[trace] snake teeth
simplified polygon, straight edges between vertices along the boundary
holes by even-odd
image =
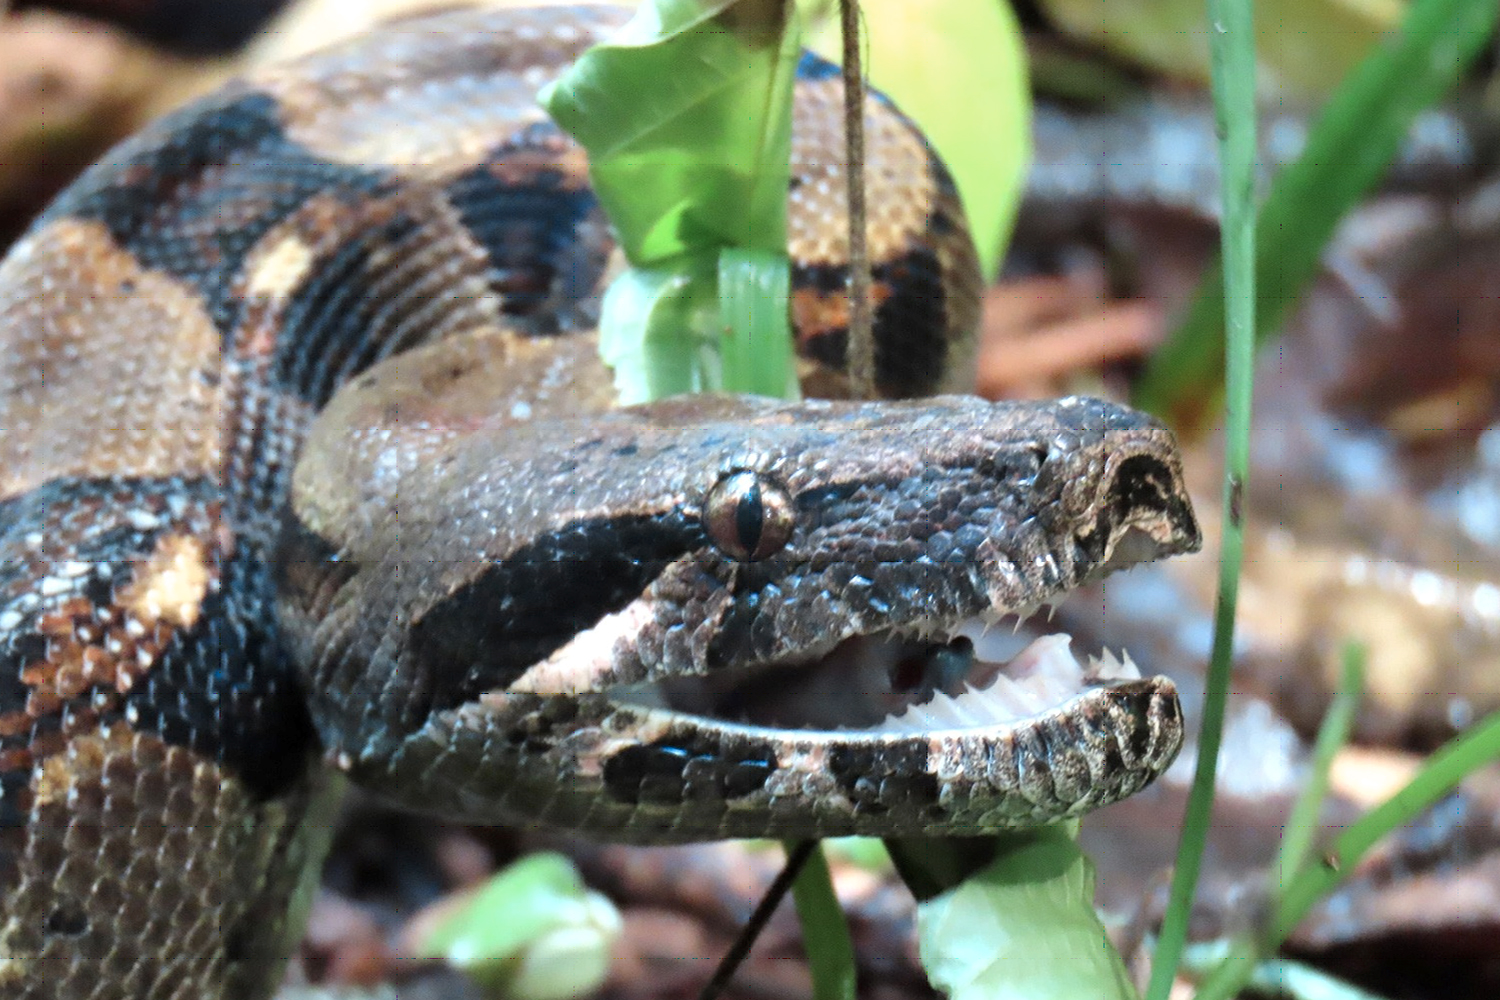
[[[1127,654],[1108,652],[1080,661],[1070,650],[1071,638],[1064,634],[1017,638],[1006,628],[994,628],[1012,615],[979,615],[955,625],[932,621],[846,639],[819,657],[771,664],[756,670],[670,678],[612,688],[613,697],[634,706],[782,729],[879,733],[977,729],[1018,723],[1062,706],[1092,686],[1139,679],[1141,675]],[[1014,614],[1021,623],[1042,611],[1041,604]]]
[[[1096,681],[1125,681],[1141,679],[1142,674],[1127,652],[1122,650],[1118,656],[1107,648],[1100,656],[1090,658],[1088,671]]]
[[[991,664],[990,676],[978,686],[968,680],[956,695],[937,689],[929,700],[909,706],[870,728],[877,732],[902,732],[962,729],[1017,723],[1057,707],[1075,697],[1087,684],[1139,680],[1142,674],[1127,653],[1107,651],[1082,663],[1070,651],[1071,636],[1054,633],[1035,640],[1005,664]]]

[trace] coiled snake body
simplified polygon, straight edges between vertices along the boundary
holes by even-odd
[[[973,653],[984,626],[1115,567],[1197,545],[1172,438],[1147,418],[1095,400],[1000,405],[952,396],[908,402],[781,402],[714,395],[619,408],[590,331],[611,245],[580,154],[531,103],[537,87],[623,16],[607,8],[443,13],[232,84],[126,142],[52,204],[0,266],[0,998],[267,997],[290,951],[327,837],[335,770],[406,805],[475,821],[543,822],[646,842],[731,836],[975,832],[1076,814],[1138,790],[1173,759],[1182,733],[1170,683],[1135,679],[1112,661],[1083,666],[1046,640],[1003,667]],[[871,102],[878,388],[890,398],[958,387],[978,293],[972,253],[948,178],[902,118],[878,98]],[[791,220],[798,344],[805,387],[837,394],[845,340],[836,81],[811,59],[801,73]]]

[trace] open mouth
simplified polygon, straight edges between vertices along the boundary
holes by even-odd
[[[1047,631],[1057,604],[1066,601],[1072,586],[1017,611],[992,611],[958,621],[923,622],[847,637],[828,649],[771,663],[613,687],[610,692],[618,701],[701,720],[786,731],[905,736],[941,732],[976,735],[1016,726],[1055,711],[1091,691],[1141,681],[1143,675],[1125,651],[1078,657],[1073,653],[1071,636]],[[1106,559],[1087,572],[1082,584],[1162,557],[1161,541],[1133,528],[1120,532]]]
[[[1060,708],[1090,688],[1138,680],[1142,676],[1127,654],[1078,658],[1070,651],[1071,637],[1061,634],[1035,635],[1035,615],[1024,613],[996,619],[971,618],[946,631],[947,639],[883,632],[845,639],[821,656],[710,676],[682,677],[613,689],[618,700],[650,708],[745,725],[786,730],[849,731],[901,735],[1010,726]]]

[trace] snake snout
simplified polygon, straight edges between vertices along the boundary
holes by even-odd
[[[1199,550],[1202,534],[1183,485],[1180,466],[1163,440],[1170,440],[1164,431],[1111,453],[1094,501],[1096,516],[1092,524],[1086,524],[1082,533],[1093,536],[1095,544],[1103,543],[1099,570],[1108,573],[1140,563]]]

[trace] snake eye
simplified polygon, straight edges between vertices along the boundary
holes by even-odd
[[[750,471],[743,470],[728,474],[713,487],[706,500],[704,520],[710,539],[725,554],[737,560],[746,562],[760,560],[782,549],[792,536],[793,520],[791,500],[783,487]]]

